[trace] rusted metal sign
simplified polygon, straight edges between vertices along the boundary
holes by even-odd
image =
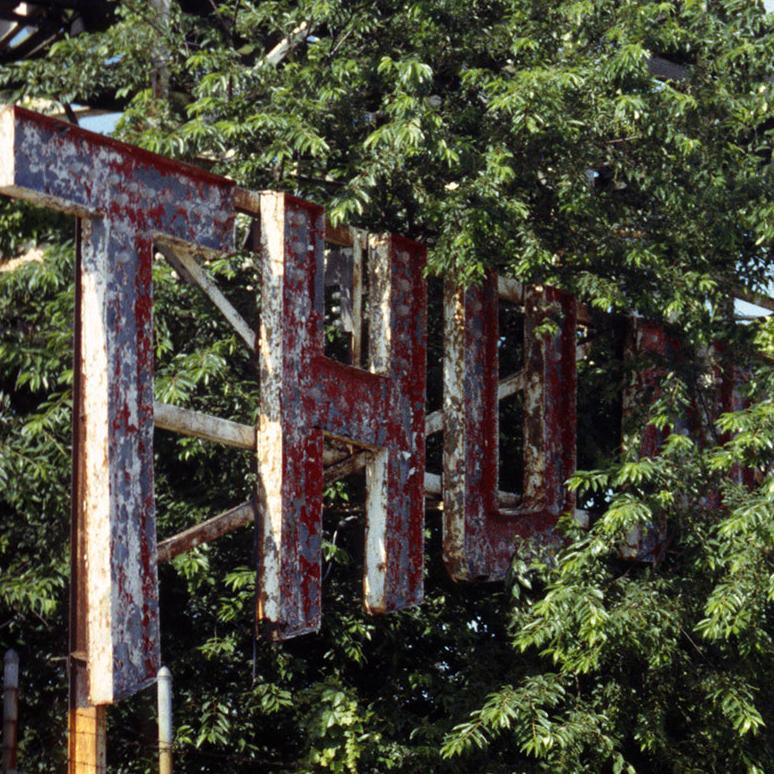
[[[563,485],[575,464],[575,300],[549,287],[520,289],[492,275],[481,288],[447,289],[444,411],[425,418],[426,299],[424,247],[396,236],[372,236],[368,241],[368,371],[323,356],[324,214],[321,208],[282,193],[253,194],[234,187],[233,182],[18,108],[5,108],[0,115],[0,139],[4,152],[0,191],[79,216],[82,233],[78,277],[76,507],[74,522],[75,650],[88,675],[79,701],[99,705],[130,694],[152,680],[158,668],[158,616],[152,458],[153,397],[151,260],[157,248],[183,276],[201,287],[260,361],[260,416],[258,429],[157,403],[158,425],[257,452],[258,618],[273,638],[282,639],[317,629],[320,625],[322,482],[367,466],[364,606],[375,613],[417,604],[422,598],[424,493],[444,491],[445,557],[453,578],[496,579],[505,574],[516,538],[537,532],[549,535],[557,516],[574,505]],[[259,332],[238,315],[193,253],[232,250],[235,210],[257,219],[261,236],[262,308]],[[497,493],[497,401],[518,389],[524,389],[525,476],[521,493]],[[497,384],[497,305],[500,292],[524,306],[524,372]],[[248,502],[164,545],[163,559],[247,522],[254,514]],[[425,434],[445,428],[444,483],[425,473]],[[327,435],[360,451],[324,470],[323,440]],[[343,286],[362,271],[362,236],[354,241],[355,265],[332,267],[329,279]],[[362,288],[355,282],[349,326],[357,330],[352,349],[359,349]],[[547,320],[554,320],[554,330],[534,335]]]
[[[258,460],[258,617],[278,640],[313,630],[320,626],[320,590],[323,439],[325,435],[367,451],[341,463],[328,479],[366,464],[368,492],[363,604],[375,613],[418,603],[422,599],[423,503],[425,487],[439,492],[441,483],[424,474],[425,316],[424,248],[398,236],[371,237],[369,244],[369,371],[342,364],[323,356],[323,209],[284,194],[235,192],[232,182],[17,108],[2,113],[2,139],[6,153],[1,190],[81,217],[83,242],[79,289],[82,336],[78,351],[82,372],[81,425],[78,448],[84,575],[78,582],[87,624],[80,644],[89,665],[88,702],[105,703],[135,690],[153,678],[158,664],[157,607],[151,435],[153,427],[150,264],[155,245],[181,273],[203,289],[260,359],[260,420],[254,441]],[[429,431],[445,428],[444,486],[446,562],[455,579],[502,578],[517,538],[537,531],[549,534],[558,515],[574,503],[562,484],[573,471],[575,456],[575,301],[552,288],[527,288],[520,299],[525,311],[525,368],[517,381],[497,382],[497,279],[494,275],[480,288],[447,290],[444,413],[427,419]],[[231,250],[235,207],[259,219],[262,256],[262,315],[258,336],[234,310],[193,256],[193,250]],[[521,386],[525,393],[525,476],[521,493],[497,493],[497,401]],[[161,425],[247,448],[253,435],[250,428],[159,404]],[[222,534],[251,518],[247,503],[226,513],[228,523],[207,525],[207,536]],[[206,536],[188,535],[165,550],[164,558]],[[535,336],[535,329],[551,317],[556,331]],[[339,285],[349,274],[339,266]]]
[[[480,287],[445,287],[443,410],[425,416],[427,295],[424,277],[425,251],[421,245],[394,235],[368,237],[349,229],[327,230],[329,241],[345,248],[324,270],[324,210],[285,193],[244,191],[225,179],[16,107],[0,108],[0,192],[75,215],[79,220],[75,339],[70,742],[70,766],[104,767],[105,705],[153,682],[159,667],[157,563],[256,520],[258,587],[256,617],[263,631],[278,641],[316,630],[321,624],[322,485],[365,467],[367,484],[363,602],[369,612],[397,610],[422,601],[424,494],[443,495],[444,558],[451,577],[460,580],[498,580],[506,574],[518,539],[535,535],[553,543],[556,519],[576,505],[565,484],[576,464],[576,332],[579,308],[574,297],[548,286],[527,287],[491,273]],[[260,363],[260,402],[257,428],[153,401],[151,266],[155,249],[207,295]],[[256,452],[259,488],[254,498],[156,545],[152,446],[154,425]],[[229,302],[196,256],[232,250],[236,211],[252,216],[260,233],[261,317],[257,331]],[[657,323],[631,321],[628,354],[653,358],[624,395],[624,411],[633,411],[635,391],[658,396],[661,359],[673,358],[680,344]],[[523,480],[520,492],[499,492],[498,401],[523,391]],[[498,307],[501,297],[520,306],[524,321],[522,371],[499,380]],[[350,366],[324,356],[324,284],[339,287],[342,326],[352,337]],[[663,531],[656,525],[629,536],[622,555],[652,562],[663,548]],[[425,472],[425,436],[444,431],[443,476]],[[728,411],[740,406],[738,373],[731,366],[719,381],[718,404]],[[368,369],[360,367],[363,338],[364,266],[368,268]],[[655,455],[667,434],[647,426],[639,454]],[[324,449],[324,438],[349,446],[349,455]],[[746,484],[751,473],[739,470],[734,477]]]
[[[574,507],[573,496],[563,484],[575,470],[576,400],[576,303],[573,297],[549,287],[531,287],[524,290],[524,369],[521,380],[524,392],[524,478],[522,491],[515,508],[503,509],[498,500],[498,280],[491,274],[482,285],[465,290],[452,286],[446,287],[444,385],[444,560],[453,578],[470,580],[503,578],[508,569],[517,538],[539,533],[549,534],[560,514]],[[552,320],[555,332],[538,333],[538,327]]]
[[[259,578],[258,617],[273,637],[281,639],[317,629],[320,625],[323,462],[323,434],[372,451],[366,466],[367,493],[364,605],[371,612],[383,612],[418,603],[422,597],[424,486],[425,317],[424,247],[394,236],[372,238],[369,247],[370,293],[370,372],[342,364],[323,355],[324,276],[323,255],[323,209],[282,193],[264,193],[260,199],[263,259],[262,305],[259,337],[261,404],[257,441],[259,484]]]
[[[0,192],[75,215],[81,219],[82,243],[78,294],[81,331],[76,359],[79,372],[78,439],[77,548],[83,560],[76,591],[82,637],[75,647],[87,665],[88,680],[79,701],[89,704],[109,703],[152,682],[159,667],[158,607],[153,479],[153,368],[151,264],[155,239],[219,251],[233,249],[233,183],[17,107],[4,107],[0,113]]]

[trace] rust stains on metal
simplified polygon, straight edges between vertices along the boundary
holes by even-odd
[[[374,613],[419,603],[422,592],[422,532],[424,500],[424,419],[425,317],[424,248],[396,237],[371,238],[369,266],[371,270],[370,371],[332,361],[323,355],[323,209],[284,194],[265,193],[261,198],[261,227],[263,254],[262,312],[259,339],[261,394],[261,409],[257,439],[259,483],[259,575],[258,618],[276,640],[318,629],[320,622],[320,562],[324,434],[372,451],[366,462],[367,484],[366,568],[364,578],[364,605]]]
[[[577,319],[575,298],[551,287],[523,287],[490,274],[480,286],[464,290],[447,283],[445,294],[444,426],[444,559],[451,576],[459,580],[499,579],[507,572],[517,539],[538,532],[550,540],[552,528],[561,513],[574,507],[573,498],[563,483],[575,470],[576,367],[575,336]],[[503,508],[497,490],[498,468],[498,400],[524,387],[524,489],[515,508]],[[524,343],[525,361],[524,371],[497,384],[497,308],[500,294],[510,300],[521,300],[525,309]],[[540,333],[537,329],[552,319],[556,333]]]
[[[250,500],[234,507],[200,524],[196,525],[169,538],[159,542],[157,551],[159,564],[170,561],[175,557],[188,551],[199,545],[209,542],[244,526],[254,523],[255,519],[255,504]]]
[[[679,351],[679,342],[658,322],[632,317],[628,322],[625,357],[629,362],[642,361],[631,381],[625,387],[622,400],[624,429],[636,419],[635,425],[639,426],[643,417],[643,411],[658,398],[665,365],[670,360],[674,362]],[[665,549],[666,532],[664,524],[650,524],[644,527],[636,526],[629,531],[618,551],[622,558],[644,562],[654,562],[660,559]],[[652,424],[647,424],[642,432],[638,452],[639,457],[651,457],[656,455],[672,429],[660,429]]]
[[[0,109],[0,192],[81,217],[82,233],[78,279],[79,325],[86,334],[78,337],[79,388],[78,445],[77,541],[82,570],[78,579],[80,589],[74,598],[84,630],[79,645],[86,652],[86,686],[78,684],[78,706],[105,704],[132,693],[153,681],[159,666],[159,650],[155,515],[153,489],[153,372],[151,268],[154,239],[163,238],[201,250],[218,251],[233,249],[233,182],[14,106]]]
[[[238,448],[250,450],[255,449],[255,427],[212,416],[201,412],[155,401],[154,406],[154,419],[156,427]]]

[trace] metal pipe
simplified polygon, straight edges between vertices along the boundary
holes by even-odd
[[[158,722],[159,760],[159,774],[172,774],[173,725],[172,720],[172,676],[170,670],[164,665],[158,672],[157,681]]]
[[[19,661],[18,655],[13,649],[9,649],[4,656],[4,668],[3,725],[3,774],[16,774],[17,756],[18,695],[19,677],[18,673]]]

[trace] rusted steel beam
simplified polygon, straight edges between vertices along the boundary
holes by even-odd
[[[158,547],[158,563],[164,563],[170,561],[175,557],[192,549],[197,546],[217,539],[255,521],[255,509],[254,502],[250,500],[232,508],[202,523],[193,526],[171,537],[159,542]]]
[[[253,448],[255,432],[253,428],[166,404],[156,402],[154,406],[156,427],[207,439],[242,448]],[[158,543],[159,563],[165,562],[197,545],[209,542],[253,522],[254,512],[250,503],[246,503]],[[323,453],[323,476],[325,483],[331,483],[363,470],[372,456],[370,452],[364,450],[350,456],[347,451],[326,448]],[[519,372],[498,383],[498,400],[502,400],[523,388],[523,373]],[[424,495],[442,496],[441,477],[434,474],[424,473]],[[436,411],[426,416],[424,435],[428,436],[443,429],[443,411]],[[514,508],[518,506],[520,497],[513,493],[498,491],[497,497],[500,508]]]
[[[197,411],[155,401],[154,406],[154,421],[156,427],[189,436],[196,437],[234,447],[249,450],[255,450],[255,427],[216,417]]]
[[[425,472],[425,491],[426,495],[438,497],[443,497],[443,491],[442,478],[440,475]],[[497,491],[497,500],[501,509],[515,508],[519,505],[520,499],[519,495],[509,492]]]
[[[17,107],[0,109],[0,192],[81,217],[82,232],[79,267],[78,325],[83,329],[78,351],[80,395],[76,413],[79,429],[75,454],[80,472],[75,506],[81,564],[75,601],[84,630],[78,650],[84,650],[86,661],[75,698],[76,708],[108,703],[132,693],[153,681],[159,665],[155,516],[153,489],[153,359],[151,270],[154,240],[161,237],[204,250],[219,251],[233,249],[233,182]]]
[[[158,562],[163,563],[202,544],[208,543],[239,529],[254,523],[255,512],[252,500],[211,518],[158,543]],[[370,452],[359,452],[358,454],[346,457],[324,469],[324,479],[326,483],[331,483],[361,470],[366,466]],[[441,476],[425,472],[424,477],[424,491],[426,496],[438,497],[442,495]],[[503,509],[514,508],[518,506],[520,499],[518,495],[509,492],[497,491],[498,504]]]
[[[332,483],[348,476],[365,468],[369,461],[372,455],[366,451],[362,451],[347,457],[331,465],[324,468],[324,479],[325,483]]]
[[[239,186],[234,186],[234,207],[238,212],[256,217],[260,217],[260,193],[252,190],[243,188]]]
[[[576,363],[575,358],[576,304],[572,297],[550,287],[531,287],[520,289],[520,300],[525,308],[524,352],[526,366],[502,388],[497,382],[498,345],[497,310],[503,283],[492,273],[481,286],[464,290],[447,283],[445,294],[444,417],[444,558],[451,576],[458,579],[500,579],[506,574],[517,538],[540,532],[548,539],[557,517],[575,504],[564,484],[575,468]],[[505,513],[498,492],[498,398],[524,385],[524,484],[521,499]],[[557,323],[557,334],[536,336],[534,331],[550,317]]]
[[[501,401],[521,391],[524,387],[524,372],[520,371],[499,382],[497,386],[497,400]],[[426,437],[435,433],[442,431],[444,426],[444,413],[442,409],[429,413],[426,418],[425,431]]]
[[[497,386],[497,400],[501,401],[523,390],[525,385],[525,374],[523,370],[516,373],[499,382]]]
[[[370,240],[370,372],[344,365],[323,357],[323,210],[284,194],[261,194],[261,233],[264,256],[260,340],[261,415],[257,437],[259,484],[259,588],[257,616],[271,636],[279,640],[319,628],[320,595],[323,433],[373,451],[367,465],[365,607],[375,613],[418,603],[422,595],[422,529],[424,510],[424,433],[425,315],[424,248],[395,236]]]
[[[364,466],[366,457],[362,455],[351,457],[347,452],[324,449],[325,478],[326,482],[336,480],[352,473]],[[497,398],[500,402],[524,389],[524,372],[520,371],[507,377],[497,384]],[[437,410],[426,415],[425,426],[425,437],[444,431],[444,410]],[[331,466],[346,460],[351,460],[340,470],[345,471],[340,475],[335,475],[332,471],[329,477],[328,471]],[[362,464],[358,467],[354,462],[356,458],[361,460]]]
[[[243,318],[223,294],[217,285],[188,249],[177,248],[172,244],[166,244],[158,242],[156,248],[182,277],[200,288],[211,301],[243,341],[251,353],[255,351],[256,343],[256,335]]]

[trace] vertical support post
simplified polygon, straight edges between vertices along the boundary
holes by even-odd
[[[151,85],[154,98],[159,99],[167,99],[169,92],[169,69],[168,65],[169,53],[167,46],[167,42],[164,38],[169,28],[170,0],[152,0],[152,5],[156,15],[157,22],[164,34],[158,37],[155,44],[153,54],[153,62],[152,81]]]
[[[68,774],[106,774],[106,706],[89,706],[71,709],[69,719],[68,764]]]
[[[3,701],[3,774],[16,774],[17,756],[18,693],[19,681],[19,659],[17,653],[10,648],[6,653],[4,658]]]
[[[658,322],[632,317],[629,322],[628,340],[624,357],[632,361],[637,357],[645,361],[638,365],[636,374],[624,389],[622,399],[624,434],[632,425],[632,419],[635,427],[645,421],[646,410],[658,398],[666,364],[677,359],[679,352],[679,342]],[[644,562],[656,563],[662,559],[666,546],[666,527],[662,522],[642,527],[638,526],[629,531],[624,542],[619,548],[619,553],[623,559]],[[638,458],[657,456],[663,443],[673,430],[681,431],[682,427],[660,429],[649,423],[643,429],[638,451]]]
[[[528,286],[525,296],[524,350],[525,354],[524,431],[524,472],[522,510],[525,514],[542,514],[543,526],[554,523],[563,512],[575,510],[575,495],[565,486],[565,482],[576,470],[577,367],[576,356],[577,302],[573,296],[550,286]],[[537,335],[541,326],[554,317],[557,333]],[[539,531],[539,521],[532,528]]]
[[[170,670],[164,665],[158,672],[157,685],[158,721],[159,767],[159,774],[172,774],[173,723],[172,718],[172,676]]]
[[[362,350],[363,334],[362,325],[363,303],[363,248],[366,237],[365,232],[359,229],[352,229],[353,243],[352,253],[353,259],[352,302],[352,365],[356,367],[362,367]]]
[[[85,564],[86,548],[82,509],[80,504],[83,481],[84,455],[73,454],[71,509],[71,575],[69,621],[70,652],[68,674],[69,688],[68,737],[68,774],[104,774],[106,767],[106,707],[88,706],[88,672],[86,660],[87,644],[87,628],[84,614],[86,577],[82,571]],[[81,220],[76,218],[76,265],[73,362],[73,408],[72,427],[73,449],[79,449],[84,440],[84,405],[82,385],[82,239]]]

